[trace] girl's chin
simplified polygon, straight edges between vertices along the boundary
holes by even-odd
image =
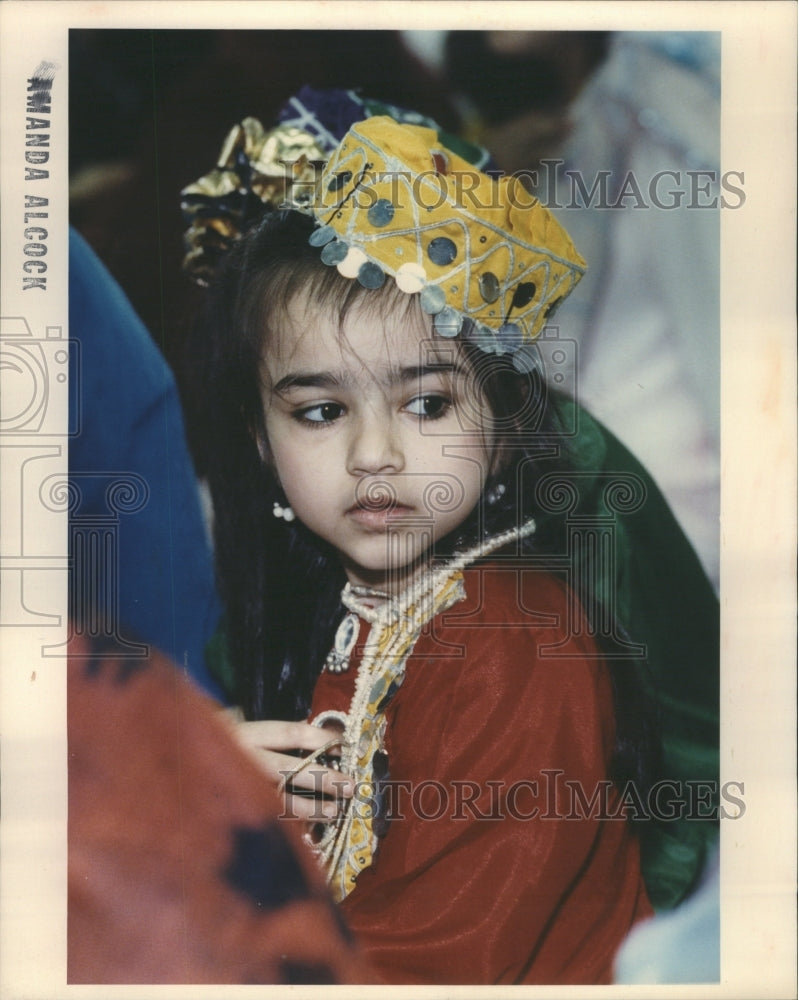
[[[426,564],[426,560],[398,567],[376,567],[372,568],[354,565],[350,562],[344,561],[344,567],[348,581],[353,586],[358,586],[380,591],[395,595],[405,589],[412,579],[422,571]]]

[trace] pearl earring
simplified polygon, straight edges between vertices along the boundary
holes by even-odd
[[[493,488],[487,491],[485,498],[489,505],[493,505],[499,502],[506,492],[506,486],[502,483],[497,483]]]
[[[273,509],[272,513],[275,518],[282,519],[287,522],[291,522],[295,520],[295,514],[291,507],[287,505],[283,506],[275,501],[273,504]]]

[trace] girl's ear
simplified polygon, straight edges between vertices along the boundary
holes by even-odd
[[[529,414],[535,410],[538,393],[531,377],[519,379],[516,375],[504,398],[510,403],[507,415],[503,417],[501,430],[494,430],[489,468],[489,477],[498,477],[503,475],[517,458],[519,443],[529,431],[527,424],[529,420]]]
[[[517,446],[518,435],[523,431],[520,420],[516,417],[509,419],[505,417],[500,428],[493,428],[488,471],[489,478],[500,477],[508,468],[513,459]]]
[[[249,434],[256,446],[262,463],[270,467],[272,466],[272,456],[267,437],[264,429],[257,421],[250,421],[248,425]]]
[[[271,453],[264,435],[258,433],[255,436],[255,442],[262,462],[267,465],[271,465]]]
[[[488,470],[488,479],[491,480],[500,477],[507,469],[510,463],[513,450],[511,444],[505,440],[501,440],[494,443]]]

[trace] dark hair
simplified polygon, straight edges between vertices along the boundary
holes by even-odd
[[[263,344],[296,295],[312,286],[314,303],[337,311],[341,323],[355,303],[388,314],[399,308],[418,309],[417,296],[406,296],[389,280],[380,290],[367,290],[320,262],[319,252],[307,243],[314,221],[299,213],[287,210],[271,213],[230,251],[212,290],[202,332],[204,402],[209,411],[206,468],[214,506],[217,571],[225,609],[228,650],[235,670],[236,698],[248,718],[302,718],[307,714],[317,674],[331,645],[341,613],[340,592],[346,580],[338,560],[329,547],[296,521],[289,526],[271,516],[273,503],[284,500],[274,475],[262,458],[256,442],[264,433],[260,378]],[[484,492],[493,502],[480,503],[453,535],[436,543],[434,555],[443,557],[517,524],[532,513],[530,499],[542,472],[569,468],[573,460],[563,428],[573,402],[554,395],[536,364],[520,373],[509,356],[486,354],[461,335],[457,340],[466,364],[490,407],[500,443]],[[619,759],[622,773],[638,779],[648,731],[635,673],[623,664],[612,673],[616,696]],[[534,553],[565,551],[562,518],[543,518],[531,544]]]

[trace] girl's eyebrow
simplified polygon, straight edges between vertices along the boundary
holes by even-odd
[[[465,375],[465,368],[453,362],[440,362],[429,364],[402,367],[391,372],[388,379],[392,383],[406,383],[419,380],[429,375],[450,374]]]
[[[272,391],[276,394],[282,394],[295,388],[312,388],[333,389],[345,387],[354,381],[348,373],[320,372],[297,372],[287,374],[276,383]],[[406,366],[389,370],[387,380],[388,385],[405,384],[419,380],[429,375],[452,374],[466,375],[465,368],[453,362],[441,362],[432,364]]]
[[[276,394],[281,394],[288,390],[296,388],[339,388],[349,380],[343,376],[329,372],[300,372],[296,373],[290,373],[279,380],[271,390]]]

